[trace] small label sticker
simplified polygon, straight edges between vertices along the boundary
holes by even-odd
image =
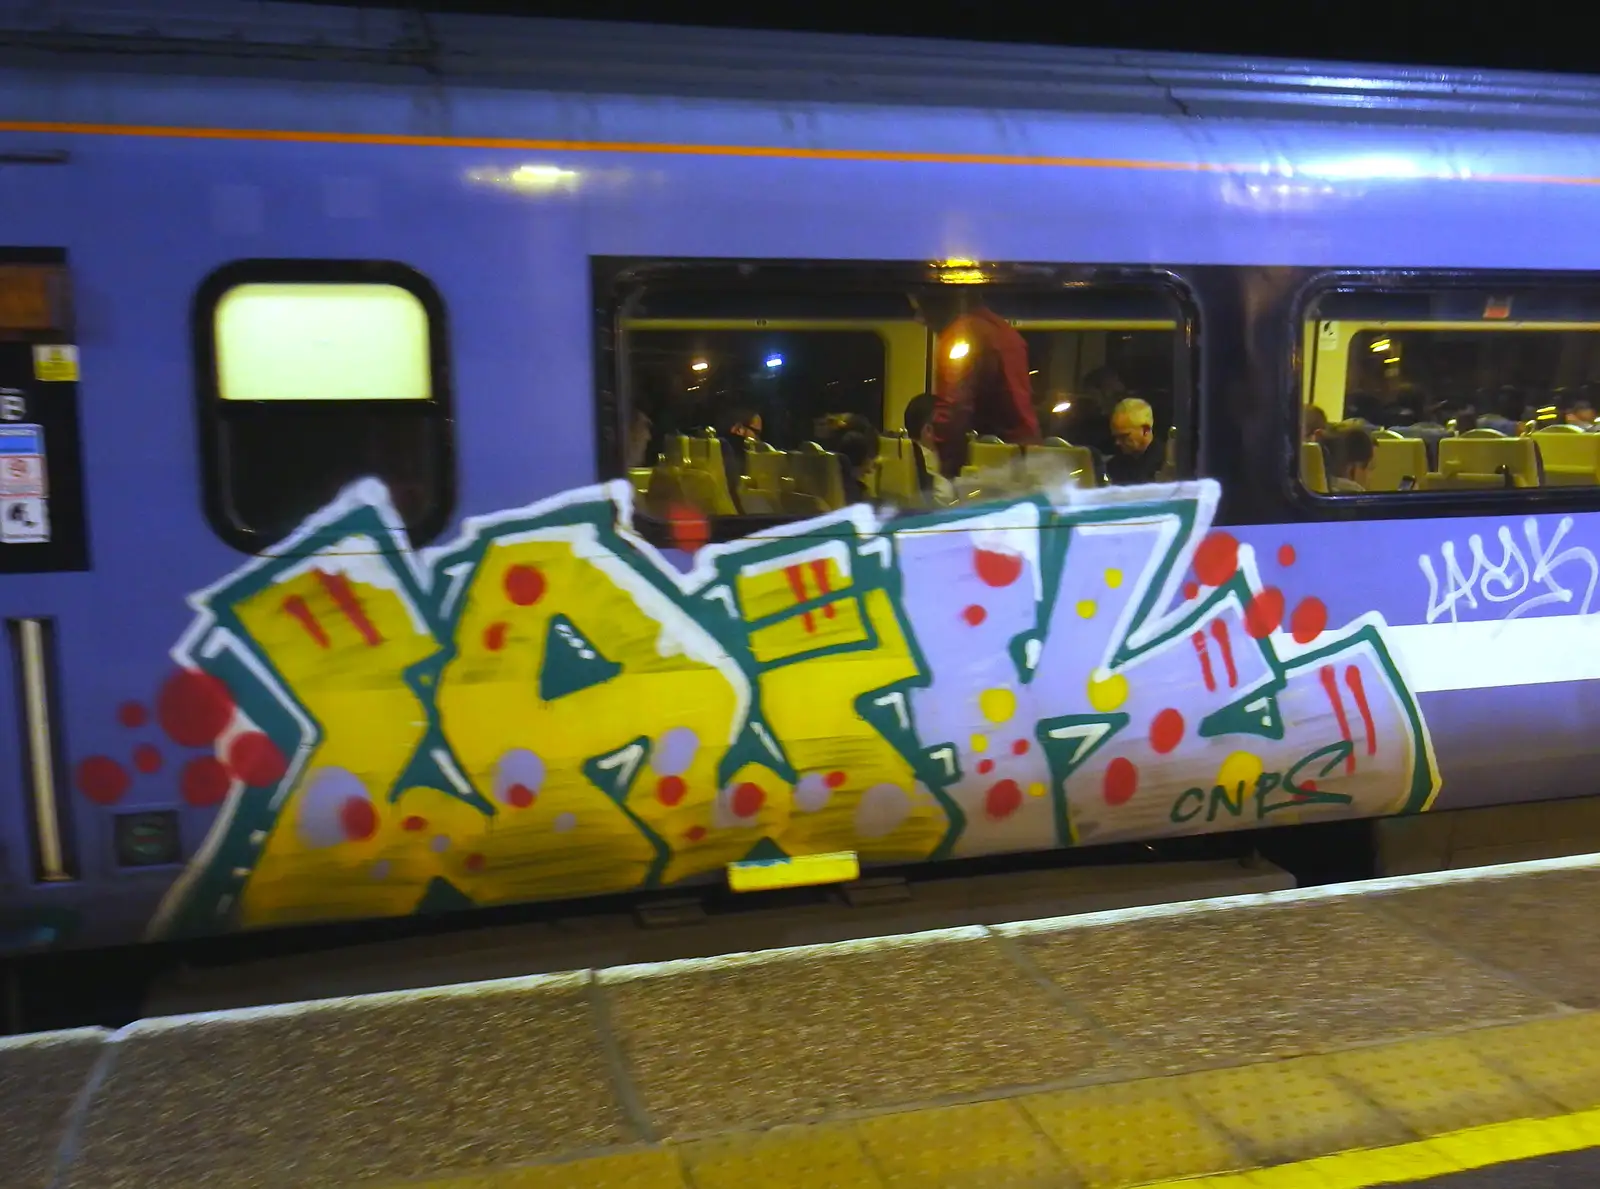
[[[0,425],[0,496],[47,496],[42,428],[35,424]]]
[[[45,499],[35,496],[0,496],[0,543],[16,544],[25,543],[43,543],[49,541],[49,529]]]
[[[1318,340],[1319,350],[1326,351],[1337,350],[1339,345],[1339,336],[1337,323],[1330,321],[1320,322]]]
[[[78,352],[75,345],[36,345],[33,349],[35,378],[42,382],[76,382],[78,378]]]

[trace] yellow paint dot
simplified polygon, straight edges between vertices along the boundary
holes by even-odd
[[[1225,758],[1218,771],[1216,783],[1232,793],[1242,784],[1247,794],[1253,792],[1257,781],[1263,771],[1263,764],[1260,758],[1253,753],[1242,751],[1235,751]]]
[[[1104,671],[1097,671],[1090,676],[1087,687],[1087,696],[1091,706],[1098,712],[1105,713],[1117,710],[1127,699],[1129,692],[1127,679],[1119,674],[1100,675]]]
[[[988,740],[986,736],[974,734],[970,740],[970,747],[975,752],[981,753],[987,750],[988,746]]]
[[[1016,699],[1011,690],[1003,688],[994,688],[983,691],[979,697],[979,708],[984,717],[992,723],[1002,723],[1009,720],[1014,715],[1016,708]]]
[[[1088,619],[1093,617],[1096,611],[1096,603],[1092,600],[1083,600],[1078,602],[1076,608],[1078,615],[1082,618]]]
[[[1112,568],[1106,571],[1104,577],[1107,586],[1111,589],[1115,589],[1119,588],[1123,580],[1123,575],[1120,569]]]
[[[1043,783],[1035,782],[1029,785],[1027,790],[1029,795],[1033,797],[1043,797],[1047,791],[1046,787]]]

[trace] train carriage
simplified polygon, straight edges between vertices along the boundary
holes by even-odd
[[[7,19],[0,51],[0,728],[0,944],[89,945],[518,903],[721,879],[738,864],[819,855],[899,865],[1219,831],[1424,814],[1589,796],[1600,533],[1600,435],[1589,432],[1600,365],[1599,133],[1591,81],[788,35],[717,33],[276,5],[64,5]],[[906,409],[974,348],[932,313],[952,303],[1004,325],[1025,346],[1035,436],[969,440],[947,500],[927,501]],[[1107,483],[1101,416],[1144,407],[1160,459],[1142,484]],[[873,447],[853,462],[828,449],[828,424],[850,417]],[[1306,436],[1310,418],[1368,446],[1361,460]]]

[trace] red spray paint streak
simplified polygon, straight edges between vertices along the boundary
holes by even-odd
[[[316,576],[323,587],[340,611],[360,633],[368,646],[376,646],[383,643],[383,638],[366,614],[361,602],[352,589],[347,578],[341,574],[332,574],[318,570]]]
[[[831,593],[828,577],[826,559],[816,559],[809,562],[819,591],[819,596],[825,596]],[[825,617],[831,619],[835,617],[836,607],[830,602],[823,607],[823,613]]]
[[[792,565],[785,568],[785,573],[797,603],[804,603],[808,598],[804,577],[799,565]],[[815,629],[814,617],[810,611],[805,611],[802,617],[803,625],[807,633],[812,633]]]
[[[301,596],[293,595],[285,599],[282,604],[282,609],[298,621],[321,648],[326,649],[330,646],[330,640],[305,601]]]
[[[1197,653],[1207,691],[1215,691],[1217,687],[1203,630],[1196,630],[1191,637],[1191,641]]]
[[[1222,619],[1215,619],[1210,626],[1211,633],[1218,645],[1222,655],[1230,689],[1238,686],[1238,676],[1231,648],[1231,639],[1227,624]]]
[[[1366,751],[1369,756],[1375,755],[1377,745],[1375,723],[1364,689],[1363,681],[1358,666],[1351,665],[1346,668],[1345,679],[1360,712],[1366,737]]]
[[[1339,692],[1333,667],[1326,665],[1321,667],[1319,674],[1324,689],[1336,717],[1342,740],[1348,743],[1352,743],[1352,736],[1346,712]],[[1353,774],[1355,770],[1355,755],[1353,745],[1347,754],[1345,767],[1347,774]]]

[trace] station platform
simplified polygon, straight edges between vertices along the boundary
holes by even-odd
[[[1115,1188],[1177,1181],[1206,1189],[1353,1189],[1401,1183],[1468,1189],[1600,1184],[1600,855],[765,951],[142,1021],[118,1031],[47,1034],[0,1042],[0,1184],[28,1189],[141,1189],[431,1186],[439,1189]]]

